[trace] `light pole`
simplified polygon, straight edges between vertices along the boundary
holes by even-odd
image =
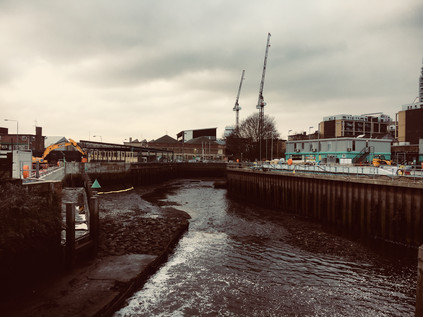
[[[102,136],[94,135],[92,136],[95,137],[100,137],[101,143],[102,141]]]
[[[314,127],[310,126],[312,127],[309,127],[309,141],[311,138],[311,129]]]
[[[16,150],[18,150],[18,140],[19,136],[18,127],[18,120],[8,119],[4,119],[4,121],[15,121],[17,125],[17,129],[16,144]],[[12,147],[12,152],[13,150],[13,145]]]
[[[292,130],[288,130],[287,140],[289,140],[289,133],[293,131]]]

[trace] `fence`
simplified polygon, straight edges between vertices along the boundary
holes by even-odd
[[[91,256],[96,254],[98,249],[99,233],[99,206],[97,192],[91,188],[92,186],[92,182],[89,176],[84,171],[82,174],[83,182],[88,202],[88,210],[85,210],[87,222],[88,222],[88,233],[77,238],[75,232],[75,220],[76,202],[70,202],[66,203],[66,240],[65,263],[68,268],[72,268],[77,260],[85,256]]]
[[[252,170],[271,171],[286,173],[302,173],[320,175],[338,175],[350,178],[360,178],[364,177],[376,179],[377,178],[382,178],[389,179],[392,181],[398,180],[405,181],[403,180],[419,183],[423,183],[423,171],[420,165],[392,166],[385,165],[380,167],[368,166],[335,165],[320,165],[294,164],[290,165],[286,164],[272,164],[268,163],[258,164],[250,164],[233,163],[228,165],[228,168],[248,168]]]

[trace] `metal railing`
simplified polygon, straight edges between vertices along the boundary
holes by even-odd
[[[328,164],[324,165],[312,164],[294,164],[290,165],[286,164],[272,164],[264,162],[260,162],[256,163],[236,163],[228,164],[228,168],[246,168],[255,170],[291,173],[305,173],[314,174],[337,175],[351,178],[354,177],[360,178],[364,177],[371,178],[388,178],[392,180],[404,180],[423,183],[423,170],[421,165],[403,165],[395,166],[383,165],[379,167],[369,166],[358,166],[350,165]]]

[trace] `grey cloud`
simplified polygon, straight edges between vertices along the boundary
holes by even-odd
[[[0,29],[4,35],[2,42],[9,46],[0,53],[0,82],[6,85],[26,75],[38,58],[47,61],[52,70],[64,77],[63,81],[78,92],[93,110],[83,109],[89,117],[107,104],[110,114],[118,105],[131,114],[131,119],[115,115],[118,120],[135,119],[138,109],[144,109],[146,103],[155,101],[153,112],[157,109],[169,115],[168,122],[200,105],[208,109],[210,126],[232,124],[234,115],[232,109],[239,83],[241,71],[246,70],[240,101],[243,115],[255,111],[263,63],[267,31],[272,33],[264,93],[270,111],[279,111],[290,104],[302,104],[301,111],[310,116],[319,110],[328,116],[358,100],[364,103],[381,99],[375,108],[390,102],[393,109],[402,100],[407,103],[416,88],[423,50],[421,36],[423,28],[421,19],[423,5],[416,0],[405,0],[408,7],[397,11],[397,2],[385,1],[385,10],[378,10],[377,5],[364,1],[348,4],[335,1],[306,1],[300,5],[290,1],[266,1],[262,3],[239,1],[191,1],[187,0],[163,1],[78,1],[62,2],[41,0],[37,1],[0,1]],[[173,95],[163,95],[161,99],[154,99],[156,94],[164,93],[152,87],[151,92],[146,91],[151,83],[164,81],[176,89],[169,89]],[[137,88],[150,96],[140,99]],[[173,100],[187,103],[176,107]],[[69,108],[69,100],[59,100]],[[192,117],[193,122],[199,122],[198,117]]]

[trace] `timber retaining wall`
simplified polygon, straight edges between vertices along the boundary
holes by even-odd
[[[339,177],[324,176],[287,173],[238,170],[227,170],[227,185],[229,194],[267,207],[292,213],[330,225],[352,234],[364,235],[410,246],[417,247],[423,243],[423,208],[423,188],[421,184],[380,180],[376,179],[351,179]]]

